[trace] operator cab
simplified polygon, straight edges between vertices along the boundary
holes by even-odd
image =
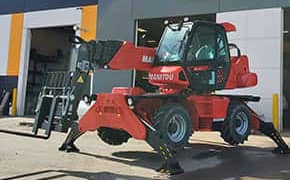
[[[185,78],[179,78],[188,81],[190,90],[201,92],[208,92],[216,90],[224,89],[230,69],[230,55],[226,33],[225,29],[222,25],[214,23],[201,21],[197,21],[195,22],[184,22],[177,24],[171,24],[167,25],[157,50],[154,62],[154,66],[162,66],[166,69],[166,66],[177,66],[182,67]]]

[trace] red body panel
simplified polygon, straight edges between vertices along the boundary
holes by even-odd
[[[141,118],[149,124],[153,125],[154,123],[151,118],[155,116],[156,110],[162,106],[164,102],[158,98],[146,98],[141,100],[136,104],[134,106],[134,111],[127,106],[126,95],[122,94],[119,90],[122,89],[124,94],[131,95],[127,93],[141,90],[132,90],[120,87],[118,91],[114,91],[114,93],[108,94],[99,94],[96,102],[90,109],[81,119],[79,123],[80,132],[90,131],[94,131],[101,127],[106,127],[123,130],[129,133],[133,138],[144,140],[146,139],[146,128],[139,118]],[[192,95],[181,102],[188,111],[192,119],[192,126],[195,131],[212,131],[213,120],[217,118],[222,119],[226,118],[228,106],[231,100],[227,97],[208,95],[202,96]],[[259,128],[259,117],[249,108],[251,112],[251,127],[255,130]]]
[[[251,73],[249,70],[248,56],[242,56],[240,57],[232,57],[231,60],[231,66],[229,76],[226,84],[225,89],[229,89],[240,88],[249,87],[257,85],[257,76],[255,73]]]
[[[260,128],[260,122],[263,121],[257,114],[257,113],[253,111],[255,110],[252,110],[249,106],[248,108],[250,109],[251,117],[251,126],[252,130],[259,130]]]
[[[229,98],[217,96],[213,96],[207,95],[209,96],[191,96],[187,98],[187,99],[190,104],[194,104],[196,106],[197,112],[200,118],[223,118],[226,116],[227,110],[228,105],[230,101]]]
[[[210,131],[212,128],[213,119],[218,118],[225,118],[227,113],[227,108],[230,102],[229,98],[221,97],[217,96],[213,96],[207,95],[209,96],[191,96],[187,98],[188,104],[195,107],[198,118],[197,122],[193,123],[194,130],[206,131]]]
[[[149,83],[153,85],[159,86],[162,94],[173,94],[178,92],[181,90],[188,88],[189,84],[189,82],[184,74],[184,79],[185,78],[184,80],[180,79],[180,73],[185,74],[181,66],[156,66],[158,67],[153,67],[150,71],[148,76],[149,78]]]
[[[196,72],[202,71],[206,71],[210,68],[206,65],[204,66],[199,66],[187,67],[188,71],[191,71],[192,70]]]
[[[144,126],[133,111],[129,108],[125,99],[125,95],[119,94],[98,94],[97,101],[89,110],[80,120],[79,124],[79,128],[80,132],[90,131],[94,131],[101,127],[106,127],[123,130],[129,133],[133,137],[137,139],[142,139],[143,141],[146,137],[146,130]]]
[[[235,24],[234,26],[233,24],[228,22],[223,22],[225,23],[220,23],[225,29],[226,32],[235,32],[236,30]]]
[[[156,50],[154,48],[140,47],[135,47],[134,43],[128,42],[124,42],[124,43],[119,50],[112,59],[108,65],[109,65],[110,69],[123,70],[127,70],[134,69],[144,71],[148,71],[152,68],[152,64],[155,54]]]
[[[131,95],[135,96],[137,95],[141,95],[145,93],[145,92],[142,88],[138,87],[134,88],[128,87],[115,87],[112,89],[112,93],[115,94]]]

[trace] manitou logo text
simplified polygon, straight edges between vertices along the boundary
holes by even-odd
[[[153,63],[153,61],[154,57],[150,56],[143,56],[142,58],[142,62],[145,63]]]
[[[174,80],[174,74],[172,73],[156,74],[150,73],[149,75],[149,79],[152,80],[166,81],[170,81],[169,80],[171,81]]]

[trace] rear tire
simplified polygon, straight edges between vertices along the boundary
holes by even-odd
[[[162,106],[159,110],[155,117],[153,119],[154,124],[154,128],[158,131],[159,137],[164,140],[164,142],[168,145],[174,150],[176,151],[183,148],[188,142],[189,138],[192,134],[192,124],[191,119],[187,110],[182,106],[178,104],[167,104],[169,105]]]
[[[98,129],[98,136],[106,143],[110,145],[120,145],[127,142],[130,137],[131,137],[127,132],[120,130],[109,128],[103,128],[103,127]]]
[[[243,103],[239,102],[231,102],[228,108],[227,117],[225,118],[221,132],[221,137],[225,140],[223,141],[227,142],[232,145],[237,145],[241,143],[243,144],[245,140],[248,140],[248,136],[249,136],[251,131],[250,120],[250,114],[249,110]]]

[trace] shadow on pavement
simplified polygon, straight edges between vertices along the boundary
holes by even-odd
[[[184,168],[185,168],[185,173],[171,178],[173,179],[182,180],[192,179],[219,180],[229,179],[231,180],[248,179],[290,179],[290,155],[277,155],[272,153],[272,148],[264,148],[252,146],[246,146],[246,145],[234,147],[235,146],[225,146],[219,143],[215,144],[199,144],[190,144],[186,150],[183,153],[178,155],[178,157],[181,161],[181,166],[183,161],[187,158],[193,158],[190,160],[198,162],[191,164],[187,163]],[[191,172],[192,167],[187,166],[194,165],[198,166],[198,165],[203,163],[208,163],[208,167],[203,166],[201,165],[202,168],[197,168]],[[220,161],[215,166],[209,166],[213,161]],[[207,158],[210,161],[206,161]]]
[[[191,179],[207,179],[211,180],[228,179],[234,180],[237,179],[241,179],[244,177],[260,179],[290,179],[290,155],[276,155],[271,152],[272,148],[264,148],[252,146],[232,146],[222,143],[217,143],[205,144],[208,142],[204,142],[200,143],[196,143],[190,144],[183,150],[177,154],[179,160],[181,165],[185,170],[184,174],[172,177],[169,179],[180,179],[184,180]],[[156,152],[125,151],[121,152],[116,152],[112,154],[115,157],[106,157],[94,154],[81,152],[80,154],[122,163],[130,165],[143,167],[152,169],[153,168],[157,168],[161,165],[161,160]]]
[[[112,161],[125,164],[132,166],[137,166],[146,168],[151,169],[158,169],[161,164],[161,159],[158,154],[152,151],[152,152],[132,151],[126,151],[122,152],[116,152],[112,154],[115,157],[111,157],[105,156],[89,153],[83,152],[79,152],[79,154],[105,160]]]
[[[40,171],[14,176],[2,178],[0,178],[0,180],[15,180],[24,178],[29,179],[35,179],[37,175],[37,180],[50,180],[63,178],[67,178],[71,177],[84,179],[89,180],[114,180],[118,179],[127,180],[150,180],[147,178],[135,176],[131,176],[116,174],[108,172],[99,172],[95,173],[91,172],[75,171],[61,170],[43,170],[45,171]],[[52,172],[55,175],[51,175]],[[41,176],[43,177],[38,177]]]

